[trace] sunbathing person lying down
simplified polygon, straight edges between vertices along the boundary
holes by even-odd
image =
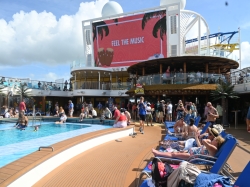
[[[217,137],[212,140],[212,141],[208,139],[203,139],[202,141],[203,145],[201,145],[201,142],[200,142],[198,137],[196,136],[195,140],[196,139],[198,147],[194,147],[190,148],[187,152],[161,152],[154,149],[152,149],[152,153],[156,156],[166,157],[171,158],[177,158],[186,160],[187,159],[191,156],[193,155],[200,154],[204,155],[215,156],[218,150],[224,142],[226,140],[220,136]]]

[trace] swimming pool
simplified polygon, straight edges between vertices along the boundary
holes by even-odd
[[[15,128],[13,123],[0,124],[0,168],[7,164],[14,161],[35,151],[41,146],[48,146],[67,139],[83,134],[100,130],[104,129],[111,128],[111,126],[99,125],[86,124],[74,123],[66,123],[61,125],[57,125],[53,122],[43,122],[38,131],[34,131],[34,127],[27,127],[26,130],[19,130]]]

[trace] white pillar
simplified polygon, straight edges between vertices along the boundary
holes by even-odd
[[[99,76],[99,80],[98,78],[99,84],[99,91],[100,89],[100,72],[98,72]]]
[[[76,89],[76,72],[75,75],[75,79],[73,91],[74,90]]]
[[[239,38],[239,64],[241,70],[241,44],[240,31],[240,27],[238,28]]]
[[[200,55],[201,44],[200,40],[201,42],[201,19],[199,15],[198,22],[198,55]]]

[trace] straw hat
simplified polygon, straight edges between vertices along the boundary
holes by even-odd
[[[215,137],[217,137],[219,135],[218,131],[214,128],[210,128],[210,126],[208,129],[209,133],[213,135]]]

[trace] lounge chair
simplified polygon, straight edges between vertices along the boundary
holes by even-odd
[[[197,126],[198,126],[199,123],[201,119],[200,115],[199,117],[198,115],[195,119],[194,125]]]
[[[249,187],[249,183],[248,179],[250,171],[250,162],[248,162],[248,163],[245,167],[243,171],[241,173],[238,178],[232,186],[233,187]],[[150,187],[147,184],[147,180],[144,180],[140,186],[141,187]]]
[[[204,155],[197,155],[191,156],[186,160],[185,161],[198,165],[202,165],[206,166],[206,169],[213,173],[217,173],[217,174],[221,173],[225,175],[227,175],[234,179],[232,175],[230,174],[229,170],[231,170],[231,167],[227,164],[226,163],[228,159],[237,145],[237,141],[232,135],[228,134],[225,138],[225,140],[226,140],[218,151],[215,157]],[[178,158],[156,157],[163,161],[167,161],[166,162],[175,164],[184,161],[184,160]],[[144,170],[140,174],[138,183],[140,183],[141,179],[144,175],[150,176],[151,172],[146,166]]]

